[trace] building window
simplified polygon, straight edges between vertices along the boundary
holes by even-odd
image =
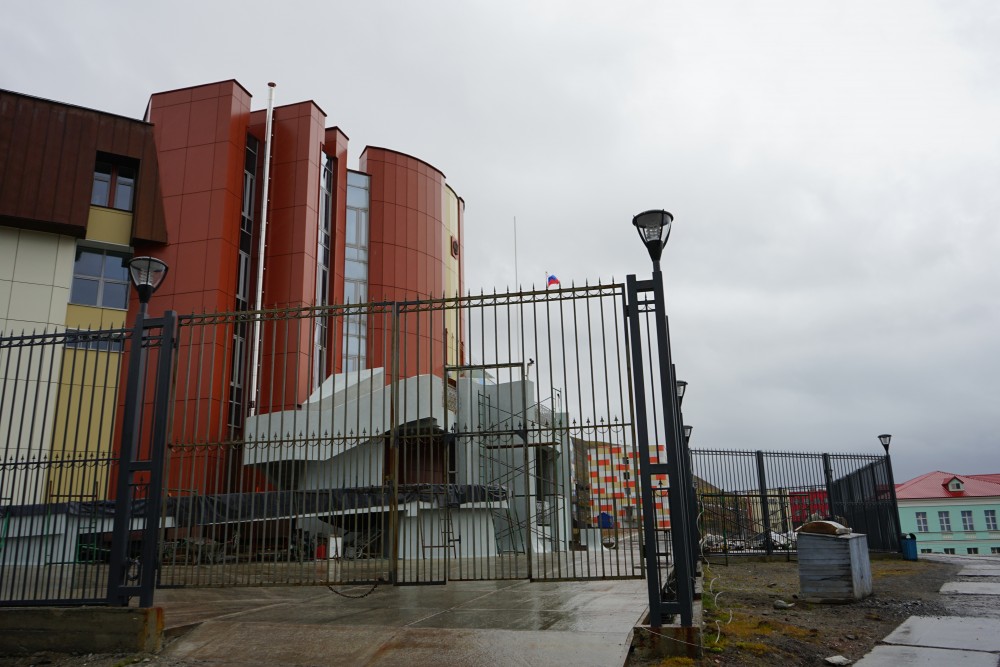
[[[997,523],[996,510],[992,509],[989,509],[984,511],[985,517],[986,529],[992,531],[997,531]]]
[[[950,514],[949,511],[939,511],[938,513],[940,528],[941,532],[951,532]]]
[[[109,155],[99,154],[94,171],[91,204],[126,211],[133,211],[134,194],[137,172],[137,161]]]
[[[67,329],[64,345],[68,348],[86,350],[114,352],[122,352],[124,343],[124,333],[119,332],[76,330]]]
[[[78,247],[76,251],[76,257],[70,297],[70,302],[75,304],[126,310],[128,306],[129,279],[126,255],[97,249]]]
[[[920,548],[920,553],[932,553],[932,550],[927,548],[922,548],[921,550]]]
[[[926,512],[916,512],[916,523],[918,532],[929,532],[927,514]]]
[[[955,548],[944,548],[942,553],[949,554],[955,554]]]
[[[974,531],[973,514],[971,510],[962,510],[961,513],[962,523],[963,527],[963,531]]]
[[[971,547],[967,548],[967,554],[972,555],[978,555],[979,551],[978,548],[974,547]]]
[[[256,190],[257,156],[259,141],[251,135],[247,135],[240,230],[237,254],[237,265],[235,310],[241,312],[249,310],[251,297],[252,255]],[[247,318],[240,318],[234,327],[232,340],[233,358],[230,377],[230,388],[228,421],[231,431],[231,436],[235,438],[242,427],[245,409],[245,382],[248,366],[249,340],[251,323]]]
[[[370,177],[362,172],[347,171],[347,196],[344,280],[344,302],[348,304],[367,304],[369,232],[369,199]],[[343,347],[343,371],[352,371],[366,368],[367,334],[367,318],[362,309],[349,311],[344,320]]]
[[[991,547],[991,554],[1000,554],[1000,547]]]
[[[316,292],[315,305],[321,309],[330,305],[329,289],[331,262],[331,242],[333,230],[333,198],[335,159],[321,153],[323,166],[321,171],[320,188],[320,206],[318,227],[316,280]],[[320,386],[327,376],[328,362],[329,314],[325,312],[316,313],[314,325],[314,338],[313,379],[312,386],[314,390]]]

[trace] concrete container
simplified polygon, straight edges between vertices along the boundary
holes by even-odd
[[[827,535],[800,533],[798,539],[798,555],[800,586],[800,596],[808,600],[827,602],[847,602],[862,599],[872,593],[872,580],[866,534]]]

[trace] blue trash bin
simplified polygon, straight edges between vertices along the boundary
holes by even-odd
[[[915,535],[911,533],[912,534],[905,534],[900,536],[900,543],[903,556],[905,560],[914,561],[918,560],[917,551],[917,543]]]

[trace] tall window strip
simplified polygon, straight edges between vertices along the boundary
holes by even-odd
[[[249,311],[251,301],[252,251],[254,224],[254,206],[256,199],[257,156],[259,143],[255,137],[248,135],[245,153],[245,168],[244,172],[236,283],[235,311]],[[240,321],[234,326],[232,347],[233,355],[230,383],[228,421],[233,437],[242,429],[245,403],[245,391],[249,350],[247,345],[250,323],[246,321]]]
[[[962,510],[961,515],[963,531],[974,531],[973,511],[969,510]]]
[[[997,531],[997,521],[996,510],[992,509],[988,509],[984,511],[985,519],[986,529],[992,531]]]
[[[330,285],[331,245],[333,216],[334,158],[321,154],[323,165],[321,176],[317,252],[316,283],[316,306],[322,308],[330,305]],[[329,317],[327,312],[320,312],[314,321],[314,349],[312,375],[312,386],[313,390],[319,387],[328,374],[328,363]]]
[[[916,512],[916,523],[918,532],[929,532],[927,513],[925,512]]]
[[[950,532],[952,531],[950,519],[950,515],[949,511],[939,511],[938,514],[940,529],[943,532]]]
[[[345,251],[345,302],[351,304],[367,304],[369,230],[370,176],[360,172],[349,171],[347,177],[347,209]],[[362,312],[348,314],[344,320],[345,329],[343,339],[344,372],[366,368],[367,318]]]

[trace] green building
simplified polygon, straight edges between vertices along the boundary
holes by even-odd
[[[1000,554],[1000,528],[997,523],[1000,512],[1000,474],[964,475],[935,471],[897,485],[897,495],[902,532],[916,535],[918,552],[969,555]]]

